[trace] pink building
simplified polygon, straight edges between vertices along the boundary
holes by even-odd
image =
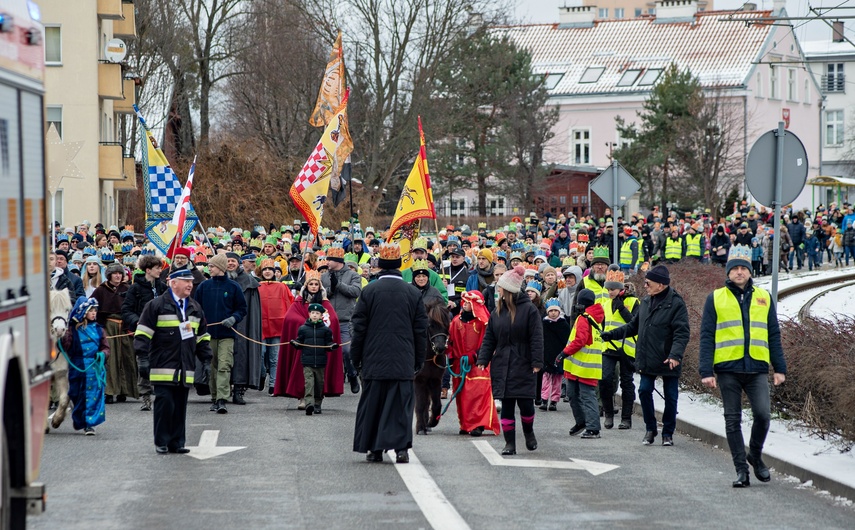
[[[616,128],[615,118],[620,115],[629,123],[638,122],[637,113],[664,70],[672,63],[696,76],[709,93],[716,93],[741,109],[743,137],[741,159],[761,134],[777,127],[778,121],[784,120],[805,145],[809,163],[809,177],[818,175],[820,164],[820,118],[822,94],[814,77],[804,64],[805,58],[791,28],[784,22],[770,24],[772,16],[785,16],[782,2],[777,1],[774,11],[721,11],[699,12],[696,0],[657,0],[654,16],[620,20],[598,20],[596,6],[587,5],[559,8],[559,23],[496,28],[532,53],[535,70],[545,75],[552,103],[560,107],[560,116],[553,139],[544,153],[547,162],[577,166],[607,166],[610,161],[610,150],[622,143]],[[810,192],[806,190],[795,206],[810,206]]]

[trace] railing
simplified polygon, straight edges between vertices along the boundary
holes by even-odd
[[[821,85],[823,93],[836,92],[845,93],[845,74],[835,74],[833,75],[823,75],[821,79]]]

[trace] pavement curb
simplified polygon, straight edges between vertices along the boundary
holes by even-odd
[[[817,489],[827,491],[833,495],[840,496],[855,501],[855,488],[792,462],[775,457],[764,452],[763,461],[778,474],[786,474],[796,477],[803,483],[810,480]],[[681,419],[678,411],[677,420],[677,430],[712,446],[716,446],[729,454],[728,443],[726,437],[721,435],[693,422]],[[640,403],[636,401],[634,404],[633,413],[638,416],[642,416]],[[661,422],[662,411],[657,409],[655,412],[657,420]]]

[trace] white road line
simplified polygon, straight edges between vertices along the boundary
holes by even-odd
[[[491,465],[496,466],[516,467],[539,468],[564,469],[583,470],[588,472],[592,475],[596,476],[618,468],[620,466],[597,462],[578,459],[570,459],[571,462],[514,458],[504,458],[498,454],[488,441],[484,440],[473,440],[472,442]]]
[[[469,530],[470,527],[446,497],[412,450],[409,451],[409,464],[394,464],[396,469],[422,512],[429,523],[436,530]],[[388,455],[394,463],[395,457],[395,451],[388,451]]]
[[[201,447],[214,447],[217,445],[219,433],[219,430],[203,430],[200,439],[198,446]]]

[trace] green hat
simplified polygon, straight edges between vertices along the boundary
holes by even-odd
[[[274,246],[275,248],[278,243],[278,239],[275,235],[271,235],[266,238],[265,237],[264,243],[265,245],[269,244]]]
[[[309,304],[308,309],[309,312],[316,311],[320,312],[325,314],[326,310],[323,305],[316,303],[311,303],[313,304]]]
[[[285,231],[290,229],[293,230],[290,226],[286,225],[281,225],[280,228],[280,232],[282,232],[284,233]]]
[[[244,230],[242,234],[242,238],[245,240],[249,240],[251,237],[251,232],[247,230]]]
[[[343,258],[345,264],[350,264],[357,265],[358,261],[357,257],[355,253],[346,253]]]
[[[426,237],[418,237],[413,241],[412,250],[427,250],[428,245]]]
[[[594,252],[594,256],[591,264],[602,263],[607,265],[611,263],[608,247],[604,246],[595,246],[593,250]]]

